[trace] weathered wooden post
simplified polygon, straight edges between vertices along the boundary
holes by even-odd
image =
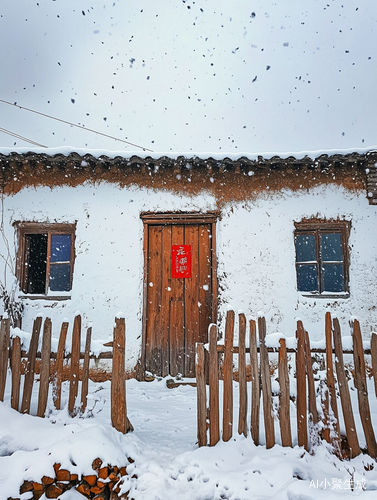
[[[32,334],[29,348],[27,365],[25,373],[23,395],[21,407],[21,413],[29,413],[34,379],[35,366],[38,343],[42,322],[42,316],[38,316],[34,321]]]
[[[201,343],[197,343],[196,348],[196,368],[197,390],[197,429],[198,445],[199,447],[206,446],[207,442],[207,438],[206,411],[206,394],[205,371],[205,364],[204,345]]]
[[[47,405],[49,385],[50,366],[51,346],[51,336],[52,326],[50,318],[46,318],[44,322],[42,345],[41,354],[40,376],[40,380],[38,401],[37,416],[44,417]]]
[[[80,348],[81,342],[81,315],[77,314],[75,317],[74,322],[72,337],[71,360],[71,364],[70,387],[69,392],[68,411],[73,417],[76,413],[75,404],[78,393],[79,375]]]
[[[125,321],[124,317],[117,317],[115,320],[113,343],[113,357],[112,370],[111,393],[111,419],[113,427],[124,434],[133,430],[133,428],[127,416],[125,379]]]
[[[275,444],[274,419],[272,411],[272,397],[271,380],[267,347],[265,343],[266,331],[266,323],[264,317],[258,317],[258,325],[260,344],[260,354],[261,376],[263,407],[264,421],[265,425],[266,447],[267,449],[272,448]]]

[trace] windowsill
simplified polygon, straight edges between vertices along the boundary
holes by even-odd
[[[351,296],[349,292],[341,293],[323,293],[323,294],[304,292],[299,292],[299,294],[303,297],[307,298],[326,299],[347,299]]]
[[[21,299],[39,300],[58,301],[70,300],[71,299],[71,295],[48,295],[28,294],[20,294],[19,297]]]

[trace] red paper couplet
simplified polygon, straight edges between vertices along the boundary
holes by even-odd
[[[191,278],[191,245],[172,245],[172,278]]]

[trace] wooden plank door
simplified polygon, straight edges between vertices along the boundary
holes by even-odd
[[[214,246],[215,242],[215,223],[202,218],[198,220],[181,218],[170,220],[145,220],[145,295],[144,348],[145,370],[159,376],[176,375],[180,374],[186,377],[195,377],[195,342],[208,342],[208,325],[215,321],[216,315],[215,299],[216,295],[216,270]],[[191,271],[189,277],[173,278],[172,250],[173,246],[180,246],[187,245],[191,253]]]

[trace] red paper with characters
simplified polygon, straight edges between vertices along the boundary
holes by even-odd
[[[191,278],[191,245],[172,245],[172,278]]]

